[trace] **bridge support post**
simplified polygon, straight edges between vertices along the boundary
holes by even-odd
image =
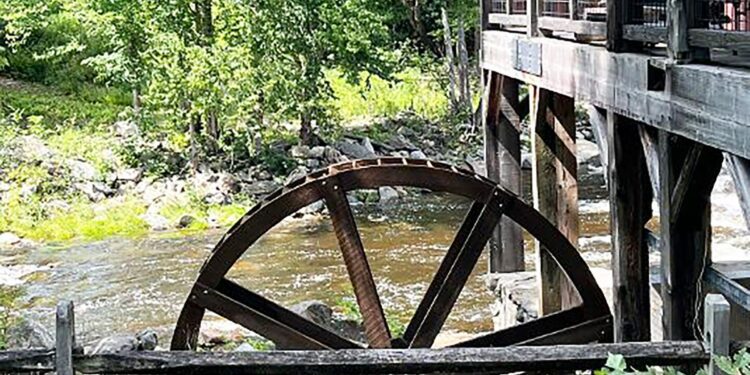
[[[485,152],[485,161],[487,177],[517,195],[521,195],[521,158],[520,137],[521,121],[528,111],[522,108],[519,98],[519,81],[494,73],[490,73],[487,100],[487,112],[484,116]],[[524,271],[524,260],[523,241],[521,228],[507,217],[503,217],[500,223],[495,229],[489,243],[490,247],[489,268],[490,273]]]
[[[577,176],[576,141],[574,99],[540,88],[532,88],[533,93],[531,114],[533,166],[532,188],[534,199],[534,207],[560,230],[574,246],[577,245],[579,232],[578,223],[578,199]],[[540,285],[540,295],[539,312],[544,315],[575,305],[578,301],[577,295],[557,264],[543,247],[536,243],[538,281]]]
[[[695,340],[697,335],[694,328],[699,308],[696,291],[702,269],[710,264],[711,218],[710,194],[722,165],[722,155],[720,151],[688,140],[679,136],[660,131],[658,141],[659,154],[661,250],[661,292],[663,304],[663,328],[665,340]]]
[[[607,115],[608,173],[611,221],[614,319],[614,342],[643,341],[650,341],[650,284],[647,240],[644,225],[652,217],[651,204],[653,199],[647,166],[640,139],[639,126],[646,126],[610,111]]]

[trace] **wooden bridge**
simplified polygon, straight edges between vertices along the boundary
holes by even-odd
[[[664,338],[670,340],[693,339],[696,304],[703,283],[727,296],[736,305],[750,310],[750,292],[736,280],[711,266],[711,219],[710,194],[725,158],[729,164],[746,218],[750,221],[750,29],[747,1],[682,0],[611,0],[605,1],[559,0],[482,0],[482,63],[486,104],[484,115],[486,158],[489,177],[513,192],[520,193],[520,136],[522,119],[529,113],[532,138],[534,206],[576,244],[578,235],[575,103],[585,102],[605,160],[611,205],[613,270],[614,336],[616,341],[648,341],[650,337],[648,239],[651,234],[643,227],[652,217],[651,200],[659,202],[661,273],[660,277]],[[545,250],[537,246],[542,315],[569,306],[572,294]],[[491,272],[517,271],[523,269],[521,231],[512,223],[504,220],[492,240]]]

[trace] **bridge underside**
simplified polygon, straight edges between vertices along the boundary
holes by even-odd
[[[711,215],[710,194],[725,159],[735,181],[746,218],[750,221],[750,76],[749,60],[730,66],[717,63],[692,63],[666,55],[674,45],[658,50],[642,45],[633,52],[618,53],[600,43],[584,43],[553,37],[534,36],[506,30],[491,30],[486,19],[482,39],[482,66],[484,73],[484,101],[485,153],[489,176],[511,190],[517,185],[518,141],[523,118],[529,114],[533,159],[534,206],[575,243],[578,235],[576,141],[576,104],[585,103],[602,152],[610,193],[615,340],[620,341],[646,341],[650,340],[650,284],[648,255],[650,248],[661,252],[660,286],[664,339],[693,339],[697,336],[692,323],[700,313],[695,301],[707,290],[721,291],[734,304],[750,310],[750,293],[745,287],[711,268]],[[547,314],[570,304],[566,283],[541,247],[537,246],[537,264],[540,287],[540,313]],[[513,259],[512,228],[500,228],[490,247],[496,270],[511,271],[502,259]],[[501,22],[515,22],[532,26],[531,17],[513,15]],[[656,236],[644,227],[655,215],[661,218]],[[652,213],[651,201],[659,202],[659,212]],[[566,24],[581,25],[583,21],[571,21]]]

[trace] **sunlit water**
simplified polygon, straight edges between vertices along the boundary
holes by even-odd
[[[25,294],[22,300],[23,312],[51,326],[56,301],[67,298],[75,301],[79,335],[84,343],[115,333],[136,332],[145,328],[154,328],[159,332],[162,343],[168,342],[175,320],[202,263],[222,234],[218,231],[198,234],[169,234],[137,239],[116,239],[61,248],[41,247],[30,250],[0,251],[0,284],[21,284]],[[373,207],[359,208],[355,215],[386,313],[393,319],[406,323],[419,302],[451,241],[468,207],[467,202],[455,197],[431,194],[415,197],[394,208],[383,210]],[[319,300],[336,307],[346,300],[354,301],[352,290],[329,220],[323,216],[308,216],[302,219],[290,219],[275,228],[251,248],[230,272],[229,278],[285,306],[307,300]],[[593,267],[610,267],[608,209],[601,180],[588,178],[582,187],[580,248],[584,258]],[[492,330],[492,323],[488,307],[493,298],[485,286],[483,274],[487,260],[482,257],[447,321],[444,331],[474,333]],[[733,193],[725,190],[714,194],[714,210],[721,218],[715,220],[718,256],[747,258],[748,236]],[[527,235],[526,242],[527,269],[533,269],[533,244]],[[208,320],[219,319],[209,315]]]

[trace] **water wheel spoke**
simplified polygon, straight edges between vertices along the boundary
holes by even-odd
[[[442,286],[442,282],[447,276],[454,264],[469,235],[474,227],[485,204],[478,202],[474,202],[471,206],[464,219],[437,271],[421,302],[418,306],[414,314],[403,335],[403,340],[409,343],[413,338],[439,291]]]
[[[487,204],[482,205],[480,213],[476,216],[476,206],[471,208],[444,261],[440,268],[450,268],[447,272],[435,276],[428,291],[428,295],[420,304],[418,311],[424,311],[418,319],[413,319],[410,323],[412,327],[411,336],[404,338],[409,347],[431,347],[460,294],[480,256],[485,245],[502,215],[502,209],[494,194]],[[471,229],[465,236],[461,233],[466,231],[470,225]]]
[[[363,319],[363,323],[366,337],[370,346],[376,348],[391,348],[391,337],[373,277],[355,221],[345,192],[333,181],[325,187],[325,200],[353,288]]]
[[[585,338],[589,341],[595,341],[607,324],[612,324],[609,315],[603,317],[586,320],[584,306],[578,306],[573,308],[553,313],[525,323],[485,335],[454,345],[454,347],[497,347],[513,345],[541,345],[551,341],[555,343],[574,342],[586,342],[586,340],[559,340],[566,337],[573,338]]]
[[[281,349],[328,349],[361,348],[356,344],[308,320],[277,304],[226,279],[222,279],[217,288],[213,289],[197,283],[192,294],[194,303],[261,335],[271,340]]]

